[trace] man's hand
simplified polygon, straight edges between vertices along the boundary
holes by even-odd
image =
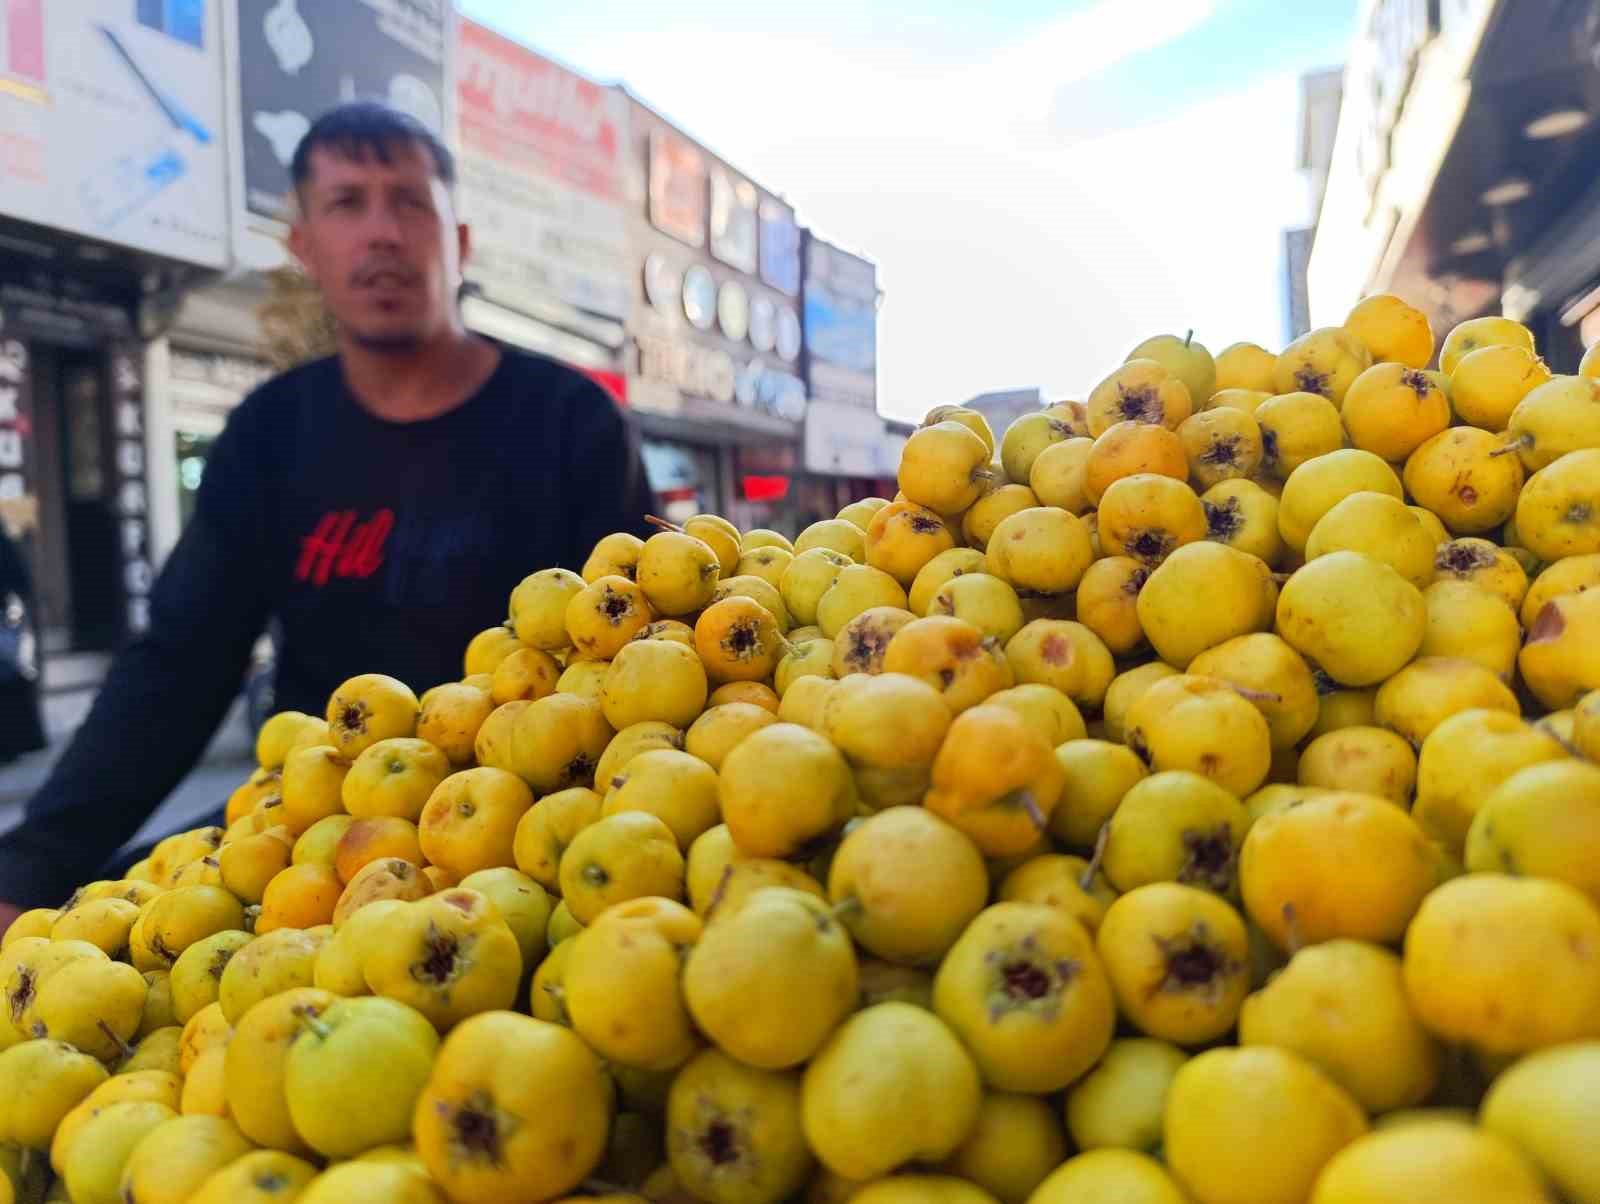
[[[4,935],[14,920],[21,914],[23,909],[8,903],[0,902],[0,936]]]

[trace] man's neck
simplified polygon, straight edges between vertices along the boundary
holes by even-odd
[[[408,350],[377,350],[341,337],[339,357],[346,383],[359,404],[375,416],[394,422],[415,422],[437,417],[458,407],[475,394],[498,366],[500,354],[492,344],[458,328]]]

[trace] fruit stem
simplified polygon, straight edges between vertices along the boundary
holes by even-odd
[[[1304,946],[1304,940],[1298,921],[1295,905],[1291,902],[1286,902],[1283,906],[1282,912],[1284,921],[1287,950],[1291,958],[1299,952]]]
[[[1085,891],[1090,891],[1094,880],[1100,870],[1108,842],[1110,825],[1109,820],[1100,827],[1090,860],[1079,880],[1080,887]]]
[[[725,896],[727,886],[733,871],[733,864],[729,863],[723,869],[712,895],[707,904],[703,919],[708,922]]]
[[[296,1008],[295,1013],[297,1018],[301,1025],[312,1032],[320,1039],[325,1040],[331,1036],[333,1031],[330,1026],[320,1020],[310,1008]]]
[[[1520,436],[1508,442],[1489,454],[1492,458],[1515,453],[1525,445],[1530,446],[1532,441],[1527,436]]]
[[[830,914],[836,919],[842,920],[846,916],[860,913],[864,906],[858,897],[850,896],[835,903],[830,909]]]
[[[682,533],[683,528],[669,520],[653,515],[645,515],[645,521],[660,530],[678,533]]]
[[[97,1026],[116,1046],[124,1059],[131,1058],[136,1051],[124,1040],[102,1019],[97,1021]]]
[[[560,984],[554,983],[543,984],[542,989],[557,1003],[563,1003],[565,995],[564,989]]]
[[[1190,346],[1194,332],[1192,328],[1187,331],[1183,341],[1184,348],[1188,348]]]
[[[1048,825],[1048,820],[1038,805],[1035,795],[1029,787],[1022,787],[1002,795],[997,801],[998,805],[1005,807],[1016,807],[1024,810],[1039,831],[1044,831]]]

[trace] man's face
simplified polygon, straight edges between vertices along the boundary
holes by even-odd
[[[431,158],[423,147],[410,144],[393,147],[387,165],[370,153],[355,160],[323,146],[312,151],[310,174],[300,190],[301,215],[290,233],[290,247],[323,292],[328,307],[348,337],[371,349],[408,350],[450,328],[456,320],[456,297],[468,248],[467,228],[456,224],[449,192],[435,174]]]

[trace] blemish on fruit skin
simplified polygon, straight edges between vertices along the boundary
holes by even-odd
[[[1467,575],[1477,570],[1491,567],[1495,562],[1494,554],[1486,548],[1455,542],[1441,546],[1434,564],[1437,570],[1460,575]]]
[[[1411,369],[1401,374],[1400,383],[1414,392],[1419,399],[1425,398],[1432,387],[1432,383],[1426,375],[1419,370]]]
[[[1163,411],[1155,388],[1151,386],[1136,386],[1131,389],[1121,384],[1117,385],[1119,398],[1117,411],[1125,420],[1152,422],[1159,422],[1163,416]]]
[[[944,524],[939,520],[926,515],[918,514],[910,514],[908,524],[914,534],[933,534],[943,529]]]
[[[1063,666],[1069,663],[1072,658],[1072,646],[1064,637],[1057,635],[1049,635],[1040,643],[1040,658],[1052,666]]]
[[[1585,502],[1576,502],[1569,506],[1563,517],[1563,521],[1574,524],[1583,524],[1589,522],[1593,516],[1593,509],[1591,505]]]

